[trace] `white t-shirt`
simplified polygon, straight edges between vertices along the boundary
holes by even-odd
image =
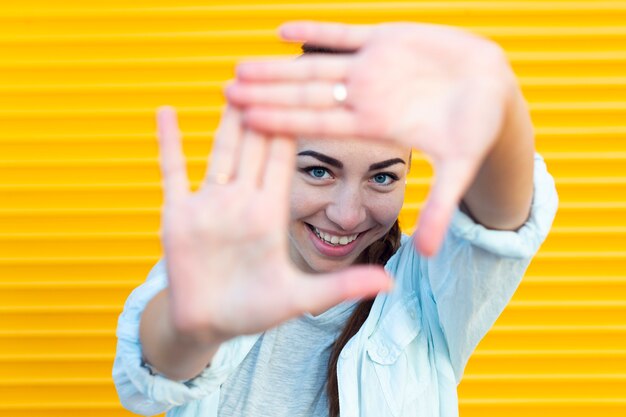
[[[328,417],[328,400],[326,389],[329,357],[333,346],[356,305],[355,301],[342,303],[316,316],[308,314],[288,321],[277,327],[263,333],[241,364],[222,385],[218,411],[219,417],[236,417],[240,416],[253,417]]]

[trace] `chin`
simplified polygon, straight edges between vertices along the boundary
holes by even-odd
[[[307,262],[310,268],[314,271],[318,273],[330,273],[342,270],[354,265],[356,259],[344,260],[334,260],[319,259],[315,260],[308,260]]]

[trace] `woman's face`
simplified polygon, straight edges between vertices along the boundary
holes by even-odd
[[[295,264],[303,270],[315,272],[327,272],[337,270],[353,264],[364,249],[387,233],[397,219],[404,200],[405,182],[408,170],[410,150],[399,145],[355,140],[302,140],[298,142],[296,173],[293,180],[291,196],[291,219],[289,229],[290,255]]]

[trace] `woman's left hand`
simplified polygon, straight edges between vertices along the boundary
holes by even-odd
[[[515,78],[502,50],[495,43],[455,28],[422,24],[396,23],[367,26],[306,22],[284,24],[279,32],[284,39],[354,53],[307,55],[294,60],[243,63],[237,67],[237,80],[226,89],[227,100],[244,108],[244,120],[249,127],[266,132],[313,137],[357,137],[381,140],[392,140],[423,151],[433,163],[436,176],[420,218],[417,234],[417,247],[423,254],[432,255],[440,246],[453,213],[474,179],[483,161],[500,137],[511,100],[521,97]],[[347,94],[344,101],[341,96],[343,85]]]

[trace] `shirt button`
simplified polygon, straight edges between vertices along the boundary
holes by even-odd
[[[349,353],[345,348],[341,351],[340,356],[343,359],[347,359],[349,355]]]
[[[416,314],[414,310],[409,310],[409,315],[411,319],[415,319],[416,318]]]
[[[389,349],[385,346],[381,346],[378,351],[381,357],[387,357],[389,353]]]

